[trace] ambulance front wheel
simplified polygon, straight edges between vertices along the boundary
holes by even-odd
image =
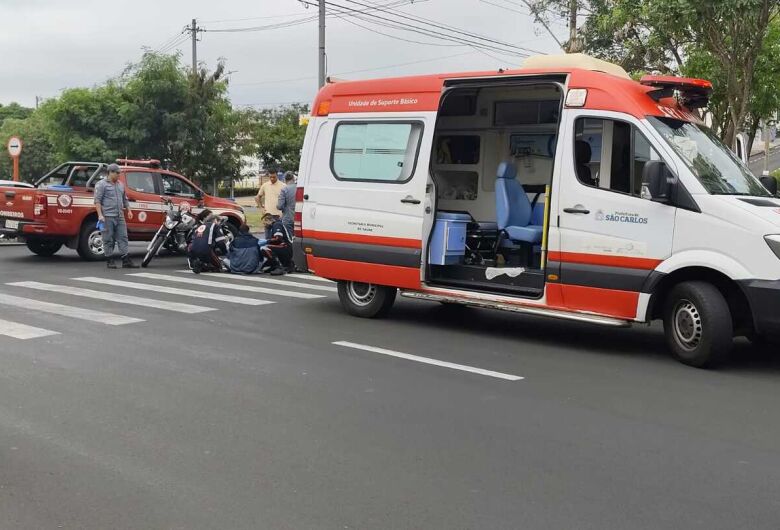
[[[348,281],[338,281],[338,292],[340,301],[345,310],[351,315],[366,318],[376,318],[386,316],[390,310],[396,298],[397,289],[389,287],[367,283]]]
[[[731,313],[726,299],[714,285],[704,282],[691,281],[678,284],[668,294],[664,310],[664,329],[667,342],[675,357],[681,362],[688,365],[701,368],[712,367],[722,363],[728,358],[733,342],[733,326]]]

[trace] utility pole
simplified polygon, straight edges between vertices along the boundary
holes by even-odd
[[[568,48],[567,53],[576,53],[580,51],[580,46],[577,31],[578,0],[570,0],[569,5],[569,41],[567,47]]]
[[[319,0],[319,87],[321,88],[325,85],[326,71],[325,35],[326,5],[325,0]]]
[[[769,174],[769,160],[770,138],[770,129],[769,120],[765,118],[762,134],[764,141],[764,163],[762,175],[767,177]]]
[[[39,105],[42,99],[41,97],[36,95],[35,98],[35,108],[38,109],[39,107]]]
[[[204,29],[197,26],[197,22],[195,18],[193,18],[190,26],[186,26],[185,31],[191,33],[192,51],[192,68],[193,74],[197,73],[197,34],[204,31]]]

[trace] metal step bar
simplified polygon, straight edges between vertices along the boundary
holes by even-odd
[[[528,304],[524,305],[491,300],[472,298],[465,298],[456,294],[435,294],[418,291],[411,291],[401,290],[399,294],[407,298],[430,301],[452,303],[476,307],[501,310],[532,315],[549,317],[612,327],[629,327],[633,323],[628,320],[578,312],[574,312],[552,309]]]

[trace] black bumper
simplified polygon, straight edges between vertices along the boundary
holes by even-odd
[[[744,280],[739,283],[749,302],[755,328],[755,331],[760,335],[775,337],[780,337],[780,280]]]

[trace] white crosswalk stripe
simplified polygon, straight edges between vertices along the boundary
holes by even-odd
[[[107,278],[95,277],[79,277],[74,280],[106,285],[177,295],[211,300],[215,300],[245,305],[257,306],[271,304],[275,302],[266,300],[236,296],[194,290],[132,282]]]
[[[226,274],[218,276],[221,279],[242,281],[258,283],[262,283],[281,286],[299,288],[329,292],[337,292],[337,288],[332,286],[308,284],[297,282],[289,281],[257,275],[247,275]],[[184,273],[193,274],[192,271],[186,270],[177,271],[177,272]]]
[[[0,335],[23,340],[38,338],[47,336],[58,335],[58,332],[23,324],[0,319]]]
[[[149,308],[155,308],[170,311],[191,314],[217,310],[216,308],[166,301],[156,299],[131,296],[64,285],[56,285],[32,281],[11,282],[6,285],[76,296],[102,300],[123,304],[134,305]]]
[[[226,282],[206,280],[198,278],[187,277],[150,273],[135,273],[128,275],[130,276],[195,285],[225,289],[267,294],[279,296],[303,299],[312,299],[323,298],[324,295],[291,291],[280,289],[275,289],[245,285],[231,284]]]
[[[98,323],[110,325],[120,325],[136,323],[145,321],[143,319],[135,318],[103,312],[85,308],[47,302],[0,293],[0,305],[3,305],[32,310],[40,312],[58,315]]]

